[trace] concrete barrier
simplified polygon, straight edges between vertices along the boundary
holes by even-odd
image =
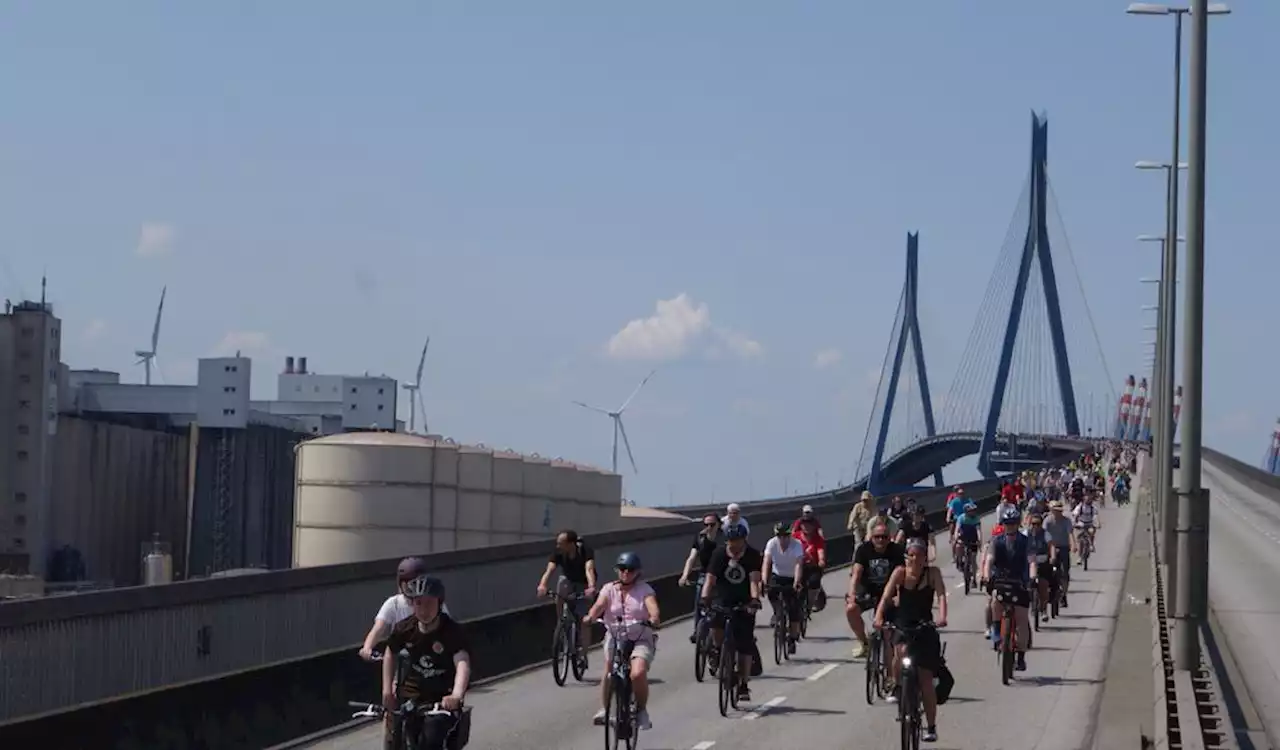
[[[267,747],[348,722],[351,713],[346,701],[376,701],[380,692],[377,668],[358,659],[356,639],[367,629],[373,610],[361,611],[361,627],[348,633],[342,646],[310,657],[262,666],[213,679],[183,684],[0,727],[0,747],[79,747],[89,738],[99,750],[214,750]],[[464,618],[472,646],[476,680],[502,674],[547,660],[556,620],[554,607],[547,602],[474,618]],[[691,612],[692,592],[678,587],[678,574],[670,573],[648,578],[658,595],[665,620]],[[844,531],[844,518],[829,516],[822,520],[833,535],[828,540],[828,565],[845,565],[853,558],[852,536]],[[771,532],[772,522],[753,524],[753,544],[761,545]],[[935,528],[944,522],[941,499],[929,517]],[[120,650],[110,650],[102,657],[119,666],[123,663]],[[996,495],[989,494],[979,502],[984,511],[995,507]],[[665,638],[685,637],[687,629],[676,625]],[[298,633],[308,625],[298,621],[289,629]],[[317,609],[312,617],[326,617],[332,614]],[[977,483],[990,489],[990,482]],[[472,692],[483,695],[484,687]],[[600,665],[595,657],[593,671]]]

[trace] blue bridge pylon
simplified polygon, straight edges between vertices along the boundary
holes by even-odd
[[[1047,225],[1048,204],[1047,157],[1047,120],[1032,113],[1032,134],[1029,219],[994,383],[994,388],[987,412],[978,459],[978,469],[986,477],[996,476],[991,454],[997,446],[997,430],[1006,394],[1030,274],[1034,264],[1038,264],[1045,300],[1058,389],[1061,398],[1067,436],[1077,436],[1081,434],[1060,305],[1060,301]],[[1011,454],[1016,451],[1013,437],[1008,440]]]
[[[936,429],[919,325],[918,314],[918,233],[908,233],[906,270],[899,319],[900,325],[896,333],[896,346],[871,466],[867,481],[867,489],[877,496],[897,488],[885,487],[882,465],[896,398],[908,342],[910,341],[922,406],[926,438],[936,436]],[[936,484],[939,488],[945,484],[940,467],[934,474]]]

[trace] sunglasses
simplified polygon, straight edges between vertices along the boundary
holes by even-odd
[[[872,536],[872,540],[884,540],[888,539],[888,534],[877,534]]]
[[[626,567],[620,566],[615,569],[620,573],[633,572],[637,569],[630,567]]]

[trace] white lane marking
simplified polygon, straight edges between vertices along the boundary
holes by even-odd
[[[754,720],[759,718],[773,708],[781,704],[786,700],[786,696],[778,696],[766,702],[753,711],[743,716],[742,720]]]
[[[708,750],[717,743],[714,741],[703,741],[694,745],[690,750]]]
[[[808,681],[815,681],[820,679],[836,669],[839,665],[839,663],[832,663],[824,666],[816,672],[805,679]]]

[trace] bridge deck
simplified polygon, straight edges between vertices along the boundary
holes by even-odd
[[[1210,602],[1247,689],[1246,699],[1256,711],[1273,748],[1280,739],[1280,652],[1275,647],[1276,633],[1280,631],[1280,504],[1253,491],[1207,461],[1202,461],[1203,483],[1210,490],[1212,501],[1210,532]],[[1252,717],[1246,717],[1246,724],[1253,724]]]
[[[1059,749],[1078,748],[1092,730],[1122,583],[1135,511],[1130,508],[1105,510],[1100,547],[1088,572],[1076,569],[1071,607],[1038,634],[1035,647],[1028,657],[1029,669],[1007,688],[1001,685],[994,653],[982,636],[984,596],[957,591],[954,566],[944,566],[951,593],[951,624],[943,633],[957,684],[950,703],[940,708],[938,747]],[[727,720],[718,716],[714,683],[698,684],[693,680],[687,622],[674,624],[663,634],[653,670],[655,681],[651,710],[654,728],[640,737],[640,747],[688,749],[789,746],[800,736],[846,738],[859,747],[896,747],[899,740],[894,708],[881,702],[869,707],[864,703],[864,666],[850,659],[851,638],[840,606],[848,573],[839,570],[826,577],[832,605],[817,616],[794,661],[779,667],[773,665],[766,628],[757,630],[766,658],[765,675],[753,681],[753,702]],[[589,724],[599,699],[595,685],[555,687],[546,668],[477,691],[471,701],[475,708],[471,746],[482,748],[591,750],[600,747],[602,730]],[[328,750],[369,750],[380,747],[380,727],[367,727],[311,746]],[[601,668],[599,652],[592,653],[592,680]]]

